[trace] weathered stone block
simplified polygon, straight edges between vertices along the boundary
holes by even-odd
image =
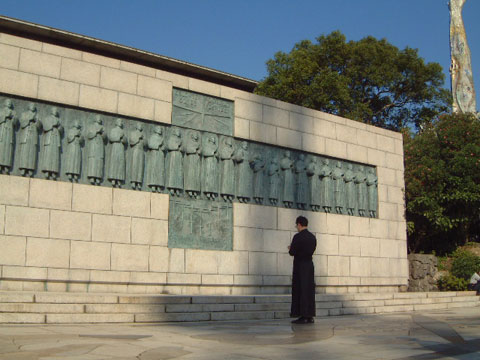
[[[370,235],[373,237],[377,238],[384,239],[388,238],[389,229],[388,228],[388,221],[379,219],[375,219],[374,218],[370,219]]]
[[[359,145],[375,149],[377,149],[377,141],[376,134],[369,131],[358,129],[357,130],[357,136],[358,140],[357,141]]]
[[[189,79],[188,77],[169,72],[157,69],[156,72],[156,78],[171,82],[173,86],[178,88],[187,89],[189,88]],[[222,94],[222,97],[227,97]]]
[[[0,323],[5,324],[42,324],[46,323],[46,315],[44,314],[17,313],[0,313]]]
[[[366,276],[370,276],[371,274],[371,261],[375,262],[377,260],[366,257],[351,257],[350,260],[350,275],[356,277]]]
[[[170,284],[192,284],[197,285],[201,284],[201,275],[199,274],[184,274],[172,273],[168,273],[167,276],[167,283]]]
[[[27,238],[26,259],[26,266],[49,267],[69,268],[70,260],[69,256],[70,254],[70,241],[66,240],[59,240],[40,238]]]
[[[0,68],[0,77],[2,80],[0,83],[0,92],[28,97],[31,98],[36,98],[38,93],[38,75],[31,74],[8,69]]]
[[[336,123],[338,124],[335,124],[336,132],[336,139],[340,141],[352,144],[357,144],[357,129],[350,126],[346,126],[341,124]]]
[[[0,252],[0,264],[5,265],[17,265],[21,266],[25,265],[26,243],[26,237],[10,236],[5,236],[1,235],[0,238],[0,248],[2,249]]]
[[[125,93],[135,94],[137,89],[137,74],[116,69],[107,67],[102,67],[101,70],[100,87],[113,90],[119,91]]]
[[[42,46],[42,52],[51,54],[59,56],[64,58],[68,58],[80,60],[82,57],[82,52],[77,50],[72,49],[47,43],[43,43]],[[63,62],[64,61],[69,59],[62,59],[62,64]]]
[[[111,283],[128,283],[130,280],[130,272],[112,271],[90,270],[90,281],[94,282]]]
[[[340,215],[331,213],[326,215],[326,225],[327,223],[326,231],[328,234],[343,235],[350,235],[350,223],[348,220],[348,216],[344,215]],[[321,229],[324,231],[326,229]]]
[[[277,208],[257,205],[253,205],[237,203],[234,203],[233,206],[234,222],[234,226],[250,227],[254,227],[264,229],[277,229]]]
[[[328,264],[328,276],[349,276],[350,274],[350,259],[349,257],[339,256],[328,256],[327,260]]]
[[[44,209],[39,209],[23,207],[9,206],[6,207],[5,234],[10,235],[15,235],[39,237],[49,237],[49,211]]]
[[[324,154],[325,152],[325,138],[318,136],[310,134],[304,133],[302,133],[302,150],[309,152],[320,154]]]
[[[313,255],[313,259],[315,270],[315,275],[318,276],[327,276],[328,272],[328,256],[324,255]]]
[[[139,75],[138,78],[138,89],[137,94],[144,97],[151,98],[167,102],[172,102],[172,83],[170,82],[147,76]]]
[[[31,40],[23,37],[12,35],[5,33],[1,33],[0,41],[5,44],[11,45],[16,47],[29,49],[37,51],[41,51],[42,49],[42,42],[37,41],[35,40]]]
[[[233,285],[233,275],[202,275],[202,285],[226,285],[228,286]]]
[[[5,222],[6,206],[4,205],[0,205],[0,234],[4,234],[5,230]]]
[[[349,160],[358,162],[367,163],[368,163],[368,153],[367,149],[363,146],[351,144],[347,144],[347,156]]]
[[[399,155],[403,156],[404,152],[403,145],[403,140],[399,139],[394,139],[395,147],[395,152],[398,156]]]
[[[397,221],[402,219],[398,217],[398,209],[397,204],[388,203],[384,202],[379,202],[378,207],[378,213],[379,219],[391,220],[395,220]]]
[[[317,234],[317,247],[315,253],[321,255],[339,255],[339,248],[338,235],[326,234]]]
[[[248,274],[249,259],[248,252],[244,251],[234,251],[232,252],[223,252],[218,261],[218,274]]]
[[[70,263],[70,267],[76,269],[87,269],[110,270],[110,258],[111,244],[109,243],[75,241],[71,241]]]
[[[131,217],[103,215],[94,214],[92,224],[92,240],[101,242],[124,243],[130,243]]]
[[[312,133],[313,129],[313,121],[314,121],[313,117],[294,112],[290,112],[289,115],[289,128],[293,130],[299,131],[305,133]]]
[[[325,155],[331,156],[333,157],[346,159],[350,160],[347,155],[346,145],[348,145],[344,142],[327,138],[325,147],[326,147],[325,151]]]
[[[151,204],[151,217],[155,219],[168,220],[169,216],[169,196],[165,194],[161,194],[151,193],[150,206]]]
[[[277,275],[277,254],[273,253],[251,252],[249,255],[249,274],[254,275]]]
[[[156,75],[156,69],[149,67],[130,62],[124,61],[120,61],[120,69],[123,70],[151,77],[155,77]]]
[[[261,286],[262,284],[262,276],[260,275],[234,275],[234,284],[236,285],[240,285]]]
[[[91,233],[92,223],[91,214],[65,211],[52,211],[50,218],[50,237],[55,238],[78,240],[83,240],[87,241],[91,240]]]
[[[151,246],[149,253],[149,271],[158,272],[167,272],[169,271],[184,272],[183,262],[184,264],[183,248],[182,251],[181,257],[177,254],[176,259],[182,262],[180,267],[178,264],[171,261],[175,256],[171,254],[172,250],[178,250],[176,249],[168,249],[167,247],[159,246]],[[172,262],[174,264],[174,268],[170,270],[169,266]]]
[[[20,48],[8,45],[0,44],[0,67],[2,68],[6,68],[14,70],[17,70],[18,68],[20,52]]]
[[[76,281],[89,282],[91,270],[75,269],[63,269],[47,268],[47,280]]]
[[[235,102],[235,117],[239,117],[243,119],[256,121],[261,123],[263,119],[263,107],[261,103],[245,100],[238,97]]]
[[[263,243],[264,245],[263,250],[267,252],[284,253],[289,252],[287,247],[291,244],[290,231],[267,230],[263,230]]]
[[[263,105],[263,122],[269,124],[276,126],[287,128],[289,127],[289,112],[285,110],[270,106]]]
[[[388,196],[388,202],[398,204],[404,204],[405,200],[404,197],[404,192],[402,188],[392,186],[388,186],[387,188]]]
[[[20,52],[19,70],[24,72],[29,73],[46,76],[54,78],[59,78],[60,74],[61,57],[53,55],[30,50],[26,49],[22,49]]]
[[[72,184],[65,182],[57,182],[48,180],[36,179],[31,179],[30,184],[30,190],[29,205],[33,207],[63,210],[71,210],[72,198]]]
[[[392,275],[390,267],[390,262],[388,258],[376,258],[371,261],[371,265],[370,269],[371,273],[371,276],[386,277],[388,277]]]
[[[90,63],[73,59],[63,59],[62,61],[60,77],[61,79],[83,84],[94,86],[99,86],[100,82],[100,66],[95,64]]]
[[[113,215],[119,215],[132,216],[149,218],[151,213],[150,212],[150,193],[130,190],[118,189],[113,189]]]
[[[277,254],[277,274],[283,276],[291,276],[292,274],[293,261],[293,257],[288,254],[283,254],[279,253],[281,254]],[[317,269],[315,265],[315,270],[317,274],[318,270]],[[314,264],[315,262],[315,258],[318,256],[314,256]]]
[[[386,165],[386,153],[380,150],[376,150],[368,147],[367,151],[367,155],[368,163],[379,167],[385,167]],[[379,176],[380,179],[380,173],[378,176]]]
[[[86,85],[80,85],[79,106],[82,107],[94,110],[98,110],[112,113],[116,113],[118,108],[118,93],[115,91],[100,88]]]
[[[334,139],[336,139],[336,132],[335,123],[321,119],[318,118],[314,118],[313,125],[313,133],[319,136]]]
[[[165,284],[166,282],[166,274],[164,273],[141,272],[131,272],[130,275],[130,282],[134,283],[147,284]]]
[[[360,256],[361,252],[360,240],[358,237],[350,236],[339,236],[338,244],[339,243],[338,253],[347,256]]]
[[[375,238],[366,238],[360,237],[361,256],[367,256],[378,257],[380,253],[380,240]]]
[[[45,268],[32,267],[16,266],[8,266],[4,265],[2,275],[4,278],[15,279],[39,280],[45,280],[47,276],[47,269]]]
[[[271,144],[277,144],[277,127],[270,125],[253,121],[251,120],[249,130],[250,131],[249,138],[251,140]]]
[[[350,235],[355,236],[359,236],[368,237],[371,235],[370,232],[370,223],[369,218],[366,218],[350,216],[349,219],[349,227]]]
[[[378,148],[379,150],[394,153],[395,151],[395,144],[394,139],[390,137],[377,134],[377,140]]]
[[[306,215],[305,212],[299,212],[299,216],[300,215],[306,216],[309,222],[308,226],[310,231],[314,233],[323,233],[327,232],[327,214],[319,212],[308,212]],[[296,217],[289,220],[289,224],[295,224]],[[291,231],[292,229],[296,234],[296,228],[292,226]]]
[[[236,250],[259,251],[263,251],[264,247],[263,234],[263,229],[240,227],[235,226],[233,233],[233,249]]]
[[[280,146],[292,148],[297,149],[301,149],[302,147],[302,132],[292,130],[278,127],[280,128],[277,128],[277,144]]]
[[[216,274],[218,271],[218,264],[219,252],[215,251],[200,250],[192,249],[187,249],[185,252],[185,265],[187,273],[198,274]]]
[[[278,230],[295,231],[295,222],[296,218],[304,213],[303,211],[297,209],[277,208],[277,217]],[[313,221],[310,218],[309,221],[310,231],[316,231],[311,229]]]
[[[111,270],[136,271],[148,271],[149,251],[149,246],[145,245],[136,245],[116,244],[112,244],[111,259]]]
[[[168,222],[164,220],[148,219],[136,218],[132,218],[132,243],[137,244],[147,244],[152,245],[167,246],[168,240]]]
[[[118,112],[121,114],[150,120],[154,119],[155,103],[153,99],[130,94],[119,93],[118,102]]]
[[[113,192],[111,188],[79,184],[73,184],[72,209],[75,211],[104,214],[112,214]],[[91,200],[95,198],[95,202]]]
[[[398,258],[398,246],[397,241],[394,240],[380,239],[380,244],[379,242],[380,248],[380,254],[379,252],[380,257],[397,258]]]
[[[73,82],[50,78],[49,77],[39,76],[38,94],[38,98],[59,103],[73,105],[77,106],[79,102],[79,85]]]
[[[212,95],[213,96],[220,97],[221,93],[220,85],[205,81],[193,78],[188,78],[189,84],[189,90],[204,94]]]
[[[30,180],[26,178],[21,177],[4,175],[0,175],[0,204],[9,205],[17,205],[24,206],[28,205],[29,188]]]
[[[391,153],[386,153],[386,166],[393,169],[398,170],[404,170],[404,160],[402,155],[399,155]]]
[[[396,186],[397,180],[397,174],[395,170],[391,169],[389,169],[383,166],[379,166],[378,168],[377,166],[378,183],[380,184],[387,185]]]
[[[167,102],[155,100],[154,114],[154,118],[153,120],[160,123],[169,124],[171,123],[172,108],[172,104],[171,102]]]
[[[236,117],[234,119],[234,136],[240,138],[245,139],[249,139],[250,135],[250,121]]]

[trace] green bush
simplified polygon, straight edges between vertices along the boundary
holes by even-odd
[[[480,268],[480,257],[469,251],[461,248],[456,250],[453,254],[452,258],[453,258],[451,270],[451,274],[456,277],[466,280],[469,280],[473,273],[478,272]]]
[[[444,257],[437,257],[437,263],[438,271],[449,271],[450,269],[449,270],[450,265],[448,261],[448,257],[446,256],[442,256]]]
[[[461,278],[458,278],[452,275],[448,274],[448,275],[441,277],[437,282],[438,287],[440,291],[466,291],[469,281],[465,279]]]

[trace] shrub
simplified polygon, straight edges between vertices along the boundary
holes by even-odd
[[[458,278],[455,276],[448,274],[448,275],[441,277],[437,282],[438,287],[440,291],[466,291],[467,289],[468,284],[468,280],[462,278]]]
[[[452,258],[453,258],[451,270],[451,274],[456,277],[466,280],[469,280],[472,275],[480,269],[480,257],[469,251],[464,249],[458,248],[453,254]]]

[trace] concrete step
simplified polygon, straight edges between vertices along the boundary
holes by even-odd
[[[207,296],[196,296],[78,293],[26,292],[0,291],[0,323],[143,323],[197,321],[253,320],[281,319],[289,317],[291,295]],[[451,308],[480,306],[480,297],[471,292],[402,293],[320,294],[316,295],[317,316],[329,316],[419,311]]]

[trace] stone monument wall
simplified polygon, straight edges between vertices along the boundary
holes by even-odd
[[[318,244],[314,259],[318,292],[349,292],[396,291],[408,285],[408,268],[403,190],[403,147],[401,134],[217,84],[121,60],[0,32],[0,98],[11,100],[18,119],[32,101],[36,103],[43,120],[51,107],[56,107],[63,126],[62,165],[66,154],[65,142],[76,118],[85,121],[99,115],[108,130],[113,129],[116,118],[121,118],[127,132],[141,122],[148,133],[158,124],[169,134],[172,130],[172,115],[175,111],[175,92],[186,92],[219,100],[208,110],[217,111],[225,101],[232,104],[232,134],[219,136],[231,137],[235,148],[245,141],[261,155],[291,151],[296,159],[299,154],[374,169],[378,180],[377,197],[378,205],[374,216],[331,212],[295,208],[279,198],[280,204],[268,203],[268,195],[258,203],[252,198],[242,201],[233,200],[225,211],[232,213],[231,224],[216,238],[227,242],[208,246],[178,235],[184,230],[173,227],[172,208],[179,200],[194,201],[184,194],[180,198],[166,188],[156,192],[141,183],[140,188],[132,189],[128,177],[132,172],[128,162],[134,149],[127,150],[127,182],[119,187],[105,179],[100,186],[92,185],[86,176],[71,180],[61,170],[56,181],[37,164],[33,174],[23,174],[18,164],[21,155],[15,154],[12,173],[0,175],[0,290],[19,290],[215,294],[286,293],[290,287],[292,262],[286,250],[294,233],[295,217],[301,214],[309,218],[310,230],[317,235]],[[111,157],[112,145],[106,139],[106,158]],[[223,204],[219,196],[207,204]],[[203,198],[194,203],[201,207],[208,201]],[[45,134],[39,130],[43,143]],[[88,124],[80,121],[83,129]]]

